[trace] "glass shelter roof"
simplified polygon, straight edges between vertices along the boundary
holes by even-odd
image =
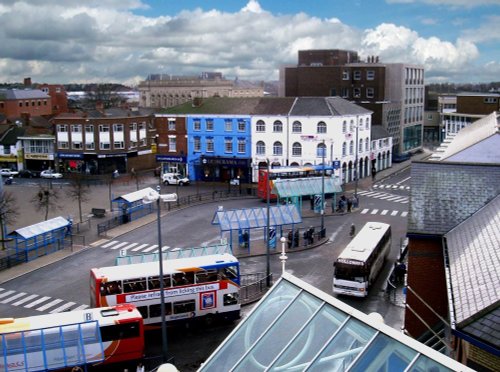
[[[473,371],[467,367],[384,324],[377,316],[363,314],[359,311],[289,274],[285,273],[266,295],[199,369],[204,372],[215,371],[367,371]]]
[[[284,198],[297,196],[316,195],[322,194],[323,182],[322,177],[304,177],[306,178],[284,179],[279,179],[273,180],[273,190],[280,198]],[[331,177],[324,177],[324,190],[325,194],[336,193],[342,192],[341,186],[337,180]]]

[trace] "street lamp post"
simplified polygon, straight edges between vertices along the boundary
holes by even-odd
[[[267,224],[266,239],[266,284],[268,288],[271,287],[270,270],[270,195],[271,191],[270,186],[270,164],[269,159],[266,159],[267,174],[266,187],[266,199],[267,219],[266,226]]]
[[[325,141],[323,138],[322,145],[322,185],[321,216],[321,226],[320,235],[321,239],[323,237],[324,225],[324,212],[325,204],[325,158],[326,146]]]
[[[160,296],[161,335],[162,337],[162,361],[167,363],[167,335],[166,324],[165,301],[164,284],[163,261],[162,243],[161,222],[161,201],[166,201],[168,202],[177,200],[177,194],[168,194],[162,195],[160,194],[161,186],[157,185],[155,192],[152,192],[143,198],[143,203],[148,204],[156,201],[157,205],[157,223],[158,237],[159,257],[158,255],[159,263]]]
[[[356,116],[356,133],[355,152],[355,193],[354,193],[356,201],[358,200],[357,192],[358,186],[358,149],[359,145],[358,141],[359,141],[358,137],[359,123],[359,118],[360,117]]]

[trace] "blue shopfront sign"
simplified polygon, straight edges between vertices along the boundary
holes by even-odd
[[[340,167],[340,162],[339,160],[335,160],[333,163],[333,168],[335,169],[339,169]]]
[[[185,156],[181,156],[163,155],[156,155],[156,161],[159,162],[163,162],[182,163],[186,163],[186,158]]]
[[[60,159],[84,159],[84,155],[80,153],[57,153],[57,157]]]

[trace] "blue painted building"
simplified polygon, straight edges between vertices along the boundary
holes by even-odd
[[[200,114],[198,115],[187,115],[187,122],[188,150],[187,160],[189,171],[189,179],[197,181],[217,181],[229,182],[234,179],[242,183],[247,183],[251,181],[251,125],[250,115],[224,114]]]

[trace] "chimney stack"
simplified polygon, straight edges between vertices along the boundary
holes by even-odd
[[[27,87],[31,87],[32,83],[31,81],[31,77],[28,77],[24,78],[24,86]]]

